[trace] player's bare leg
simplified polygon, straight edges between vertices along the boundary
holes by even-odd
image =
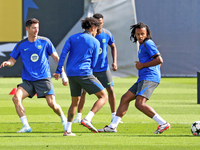
[[[68,122],[72,122],[73,119],[76,112],[76,110],[80,100],[80,97],[72,97],[72,102],[68,110]]]
[[[94,94],[98,97],[98,99],[94,104],[92,108],[85,118],[81,120],[81,124],[83,125],[93,132],[98,132],[96,128],[92,125],[91,121],[93,117],[103,106],[107,101],[108,99],[107,95],[105,91],[106,90],[103,90],[97,93]]]
[[[46,96],[46,100],[47,102],[49,107],[53,109],[53,110],[61,119],[61,121],[63,126],[64,132],[66,130],[67,120],[67,119],[64,114],[59,104],[56,103],[55,96],[53,95],[46,95],[45,98]]]
[[[117,110],[116,116],[120,117],[121,118],[125,115],[128,109],[129,105],[130,102],[135,99],[135,94],[131,93],[133,92],[127,91],[121,98],[120,104]]]
[[[24,99],[30,95],[20,86],[19,85],[15,94],[12,99],[14,104],[15,104],[15,108],[18,115],[19,116],[21,121],[22,121],[23,127],[22,126],[21,130],[17,131],[17,133],[32,132],[32,131],[31,127],[30,127],[27,119],[25,115],[25,109],[22,102],[23,100]]]
[[[84,89],[81,95],[80,101],[78,105],[78,113],[82,113],[83,108],[85,101],[86,91]]]
[[[57,104],[55,98],[55,96],[53,95],[46,95],[46,100],[47,102],[49,107],[52,108],[55,113],[60,116],[63,115],[63,112],[60,106],[60,105]]]
[[[154,109],[150,106],[146,104],[147,100],[148,99],[142,96],[138,95],[136,99],[135,106],[135,107],[146,115],[151,118],[153,118],[153,117],[156,113]]]
[[[91,110],[94,114],[98,112],[103,106],[107,101],[108,99],[108,97],[105,91],[106,90],[103,90],[97,93],[94,94],[96,95],[98,99],[94,104]]]
[[[82,112],[85,101],[86,92],[84,89],[81,95],[80,102],[79,100],[77,115],[75,119],[74,119],[72,123],[80,123],[81,122]]]
[[[15,105],[16,111],[19,117],[25,116],[25,109],[22,102],[23,100],[24,99],[30,95],[20,86],[16,89],[18,90],[16,92],[12,99]]]
[[[111,110],[112,113],[116,112],[116,97],[115,96],[113,87],[110,87],[106,88],[106,89],[108,93],[108,98]]]

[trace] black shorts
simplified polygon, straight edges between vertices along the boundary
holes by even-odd
[[[97,78],[105,88],[109,87],[114,86],[112,78],[111,71],[109,70],[105,70],[107,71],[99,72],[93,72],[93,74],[96,78],[97,76]]]
[[[136,96],[139,95],[144,97],[148,99],[149,99],[152,94],[154,90],[159,84],[159,83],[146,80],[142,80],[144,81],[140,81],[139,83],[135,83],[129,90],[130,91],[136,95]]]
[[[52,83],[51,78],[46,78],[44,79],[43,79],[35,81],[31,81],[23,80],[23,82],[22,83],[17,85],[17,87],[20,86],[26,91],[27,91],[29,95],[28,97],[32,98],[37,92],[37,97],[40,98],[45,98],[46,95],[55,95],[54,90],[53,84]]]
[[[91,76],[74,76],[68,77],[70,86],[71,95],[72,97],[76,97],[81,96],[82,90],[83,89],[85,89],[88,94],[94,94],[98,92],[99,92],[104,89],[103,85],[100,82],[94,75],[89,75]]]

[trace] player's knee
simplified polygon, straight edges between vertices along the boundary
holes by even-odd
[[[48,103],[48,106],[53,109],[57,108],[56,107],[56,104],[52,102]]]
[[[121,103],[124,103],[125,104],[130,102],[130,99],[125,95],[124,94],[121,98]]]
[[[114,95],[114,89],[111,87],[107,88],[106,89],[109,95]]]
[[[15,104],[19,103],[20,99],[18,96],[14,95],[12,99],[14,104]]]
[[[142,110],[143,106],[143,104],[138,102],[138,101],[135,102],[135,106],[138,110]]]

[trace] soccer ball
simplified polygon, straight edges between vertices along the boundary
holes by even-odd
[[[191,131],[194,136],[200,136],[200,121],[195,121],[191,126]]]

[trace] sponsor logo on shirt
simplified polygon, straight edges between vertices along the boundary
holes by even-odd
[[[32,54],[31,57],[31,61],[34,62],[38,61],[39,57],[38,54]]]

